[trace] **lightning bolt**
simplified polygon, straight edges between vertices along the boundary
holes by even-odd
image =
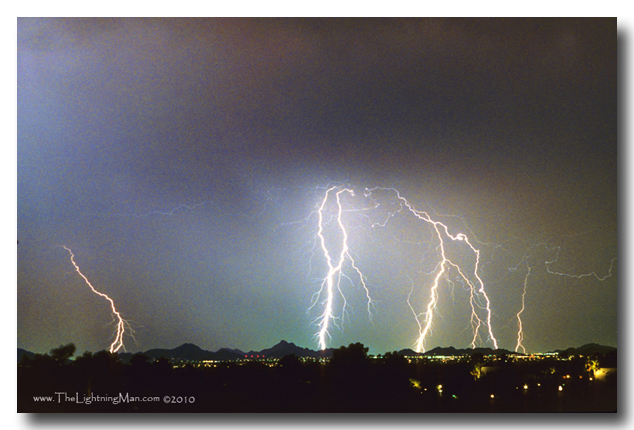
[[[522,263],[526,264],[527,271],[524,279],[521,300],[521,307],[516,316],[518,324],[518,328],[517,343],[515,349],[516,353],[521,348],[525,354],[526,350],[522,343],[524,338],[521,316],[525,309],[525,299],[530,275],[532,269],[529,263],[530,253],[537,248],[542,248],[548,251],[555,250],[555,257],[551,260],[543,260],[547,273],[554,275],[578,279],[593,277],[601,282],[611,277],[614,265],[617,258],[612,258],[607,274],[601,277],[595,272],[576,274],[567,273],[551,270],[550,266],[558,261],[561,247],[557,246],[550,249],[546,243],[535,243],[530,247],[516,266],[508,269],[515,272]]]
[[[67,246],[61,246],[69,252],[71,261],[77,272],[84,280],[93,292],[109,301],[113,317],[117,323],[117,329],[115,338],[110,346],[109,350],[111,353],[115,353],[121,349],[125,349],[123,341],[123,337],[127,323],[127,321],[123,319],[118,311],[116,310],[114,302],[109,296],[96,290],[87,278],[81,271],[75,261],[73,252]]]
[[[528,262],[528,258],[526,258],[526,262],[527,270],[524,280],[522,296],[521,301],[521,308],[517,314],[518,326],[517,344],[514,352],[518,352],[521,347],[523,353],[527,353],[522,343],[524,337],[521,316],[525,309],[525,299],[529,277],[531,272],[531,268]]]
[[[616,257],[612,258],[610,266],[607,275],[600,277],[595,271],[578,275],[553,271],[550,269],[550,265],[557,262],[559,258],[560,247],[556,247],[556,254],[554,259],[550,261],[545,262],[547,272],[554,275],[569,277],[573,278],[580,279],[593,276],[599,281],[603,281],[608,278],[612,276],[612,272],[614,264],[617,259]]]
[[[175,207],[168,211],[153,211],[141,214],[130,214],[134,218],[144,218],[153,215],[171,216],[178,212],[184,210],[182,209],[192,210],[198,207],[205,205],[206,202],[200,202],[202,203],[197,203],[190,206],[185,204],[181,204]],[[125,215],[117,214],[119,216],[123,216]]]
[[[436,267],[436,274],[431,286],[429,300],[424,314],[420,315],[415,312],[408,298],[408,304],[412,310],[419,328],[419,336],[415,344],[417,352],[425,351],[425,340],[432,327],[434,313],[438,300],[438,291],[441,279],[447,276],[449,269],[454,269],[465,283],[470,286],[471,323],[474,334],[471,345],[475,349],[481,326],[485,325],[488,331],[488,338],[497,350],[497,341],[492,331],[491,314],[491,304],[484,288],[484,284],[479,275],[480,251],[473,246],[466,235],[462,233],[451,235],[448,226],[439,221],[434,221],[427,212],[418,210],[394,188],[386,188],[376,187],[371,189],[366,189],[365,194],[367,198],[376,190],[390,191],[395,193],[401,204],[400,209],[389,213],[385,221],[373,225],[385,226],[390,219],[405,208],[417,218],[432,226],[439,243],[438,248],[440,253],[441,261]],[[467,245],[475,257],[474,269],[472,274],[476,281],[475,283],[465,274],[459,265],[455,263],[447,256],[445,247],[446,241],[445,237],[454,242],[462,242]],[[486,322],[479,317],[476,308],[486,309]],[[485,305],[478,303],[479,297],[483,297]]]
[[[343,272],[344,262],[350,260],[350,265],[356,273],[365,292],[367,300],[367,309],[371,320],[372,316],[371,310],[372,300],[364,276],[351,255],[348,243],[348,233],[343,222],[342,217],[344,211],[340,197],[344,193],[354,196],[353,190],[336,186],[331,186],[327,190],[317,211],[318,217],[318,228],[317,235],[328,269],[327,273],[321,284],[321,288],[316,294],[310,309],[315,305],[318,299],[325,292],[326,297],[324,311],[318,319],[319,330],[317,334],[319,346],[322,350],[327,347],[326,339],[329,335],[329,324],[334,319],[333,310],[333,305],[336,289],[343,299],[342,314],[345,314],[346,300],[341,290],[340,283],[342,276],[347,277]],[[325,230],[324,212],[330,195],[334,191],[337,209],[336,214],[337,227],[342,234],[339,253],[332,256],[324,234]]]

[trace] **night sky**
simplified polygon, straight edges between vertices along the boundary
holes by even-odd
[[[363,342],[373,354],[413,347],[420,333],[413,313],[424,313],[441,259],[438,240],[431,226],[404,210],[394,190],[378,190],[364,196],[366,188],[394,188],[418,210],[447,225],[450,234],[464,233],[479,252],[479,275],[490,300],[492,328],[500,348],[515,350],[524,283],[523,345],[527,351],[545,351],[594,342],[617,347],[617,19],[20,19],[17,31],[17,346],[39,353],[72,341],[80,352],[108,349],[116,329],[107,301],[93,293],[73,267],[66,246],[93,287],[111,297],[135,335],[123,337],[128,352],[175,347],[188,341],[212,352],[224,347],[258,351],[284,340],[317,350],[318,319],[324,309],[324,295],[316,296],[328,269],[318,241],[317,210],[330,186],[355,190],[340,196],[350,252],[374,302],[369,317],[365,293],[352,266],[347,262],[335,300],[336,325],[331,325],[328,347]],[[438,301],[426,346],[469,347],[472,335],[467,284],[452,269],[439,280]],[[324,208],[324,235],[335,254],[342,247],[333,192]],[[446,252],[474,278],[475,254],[455,243]],[[483,331],[478,346],[493,346]]]

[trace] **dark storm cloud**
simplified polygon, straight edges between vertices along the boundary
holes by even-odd
[[[417,145],[435,146],[438,139],[456,139],[453,145],[477,153],[495,148],[505,160],[511,158],[497,141],[516,136],[545,138],[537,130],[546,127],[552,134],[561,122],[577,126],[614,100],[610,97],[597,107],[583,106],[584,99],[596,92],[596,84],[615,86],[615,73],[610,72],[616,50],[604,48],[606,37],[615,36],[594,22],[582,20],[338,19],[242,19],[208,20],[163,19],[133,20],[50,20],[25,42],[59,59],[58,72],[68,72],[66,86],[86,89],[98,105],[107,122],[133,134],[138,126],[157,134],[153,138],[178,137],[176,145],[186,152],[179,155],[192,162],[201,155],[197,148],[234,148],[237,152],[222,155],[271,160],[270,147],[283,152],[282,162],[310,157],[359,167],[368,164],[378,168],[388,159],[404,162],[399,145],[415,136],[425,138],[425,143],[410,143],[403,151],[414,155],[415,162],[420,162]],[[79,59],[84,67],[73,69],[73,62]]]

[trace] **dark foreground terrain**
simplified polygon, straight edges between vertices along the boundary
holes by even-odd
[[[107,352],[87,353],[71,361],[75,348],[71,345],[61,347],[48,354],[22,358],[18,366],[18,412],[361,412],[617,412],[616,351],[592,356],[516,358],[511,356],[489,357],[478,353],[458,358],[408,358],[393,352],[373,358],[367,355],[367,348],[358,343],[334,350],[331,360],[306,360],[293,355],[274,360],[175,363],[162,358],[153,361],[143,354],[136,354],[125,364],[118,355]]]

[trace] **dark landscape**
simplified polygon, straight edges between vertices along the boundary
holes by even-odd
[[[407,349],[374,356],[368,355],[368,348],[359,343],[321,351],[314,351],[282,341],[273,347],[260,351],[245,352],[223,348],[216,352],[205,351],[190,343],[173,349],[154,349],[141,353],[87,352],[73,359],[75,346],[70,344],[51,350],[49,354],[37,354],[18,349],[18,412],[178,412],[251,413],[362,413],[460,412],[471,413],[504,412],[617,412],[617,348],[592,344],[541,354],[519,354],[504,350],[437,348],[421,354]]]

